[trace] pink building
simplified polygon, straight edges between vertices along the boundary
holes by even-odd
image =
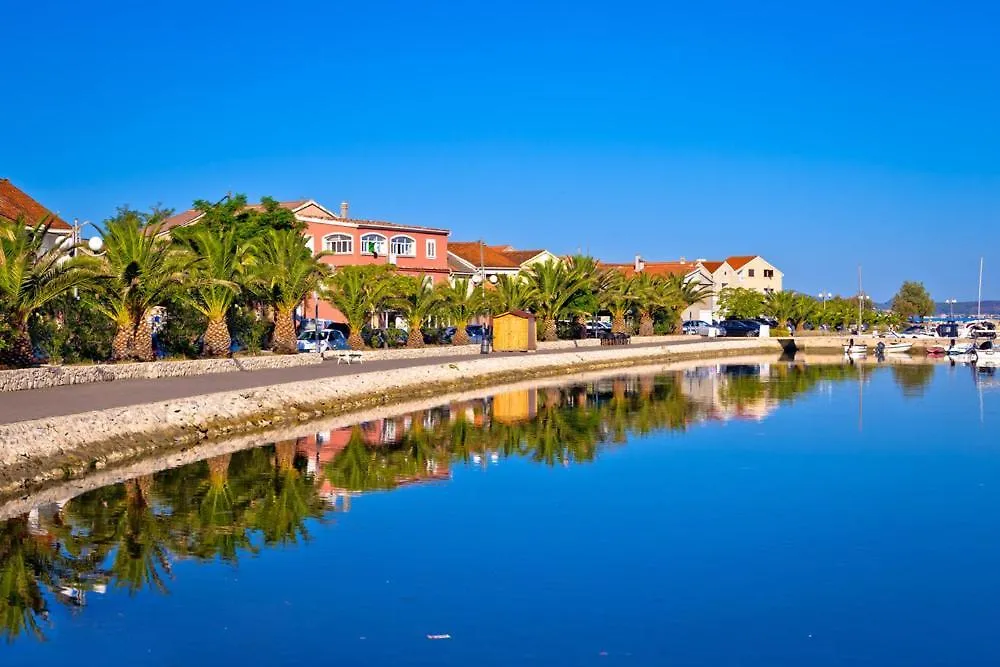
[[[333,253],[322,260],[334,267],[377,264],[394,264],[402,275],[427,275],[436,283],[449,280],[448,253],[448,230],[378,221],[350,218],[347,202],[342,203],[337,214],[312,200],[282,202],[281,206],[290,210],[305,224],[304,242],[315,254],[324,251]],[[166,221],[165,229],[194,224],[204,216],[200,211],[190,210],[176,215]],[[346,321],[341,313],[328,303],[320,301],[318,318],[340,322]],[[313,317],[316,305],[308,299],[303,309],[306,317]]]

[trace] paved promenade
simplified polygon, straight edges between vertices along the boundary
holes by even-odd
[[[349,365],[328,361],[318,365],[292,368],[209,374],[190,377],[143,380],[123,380],[20,391],[0,394],[0,424],[50,417],[69,415],[84,412],[188,397],[225,391],[230,391],[359,373],[365,373],[465,361],[476,358],[467,354],[430,358],[379,360]],[[532,354],[541,356],[572,351],[585,354],[608,349],[600,346],[569,350],[564,349],[539,351]],[[708,341],[697,336],[671,341],[672,346]],[[525,353],[492,353],[491,357],[521,356]],[[660,347],[664,343],[632,344],[631,347]]]

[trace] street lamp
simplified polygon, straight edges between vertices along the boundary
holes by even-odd
[[[958,303],[956,299],[946,299],[945,303],[949,304],[950,314],[950,319],[954,319],[954,304]]]
[[[832,298],[832,293],[828,292],[825,293],[821,291],[818,296],[823,302],[823,309],[825,313],[825,309],[826,303],[828,299]]]
[[[92,226],[99,233],[103,231],[95,224],[89,221],[78,222],[78,219],[74,219],[72,230],[73,256],[76,256],[76,252],[78,247],[81,242],[81,230],[88,225]],[[94,254],[98,254],[103,247],[103,238],[99,235],[90,238],[87,242],[88,249]]]

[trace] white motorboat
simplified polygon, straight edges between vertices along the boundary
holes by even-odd
[[[859,355],[866,354],[868,349],[866,344],[854,343],[853,338],[851,341],[843,345],[843,350],[846,355]]]

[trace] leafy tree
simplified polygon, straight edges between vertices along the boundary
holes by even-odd
[[[428,277],[421,275],[417,277],[406,277],[399,281],[401,296],[393,300],[393,305],[402,311],[407,321],[408,327],[407,347],[424,347],[422,327],[424,323],[431,314],[443,304],[443,296],[441,290],[437,288]]]
[[[365,346],[364,340],[361,333],[364,326],[369,323],[375,314],[387,306],[393,296],[398,293],[398,277],[393,266],[385,265],[367,265],[365,266],[348,266],[337,269],[326,282],[322,297],[334,305],[346,318],[350,330],[348,341],[352,348],[359,349]]]
[[[567,259],[567,267],[583,280],[576,291],[568,301],[566,306],[567,314],[573,317],[578,330],[582,334],[585,329],[584,319],[595,316],[600,309],[598,294],[606,288],[608,281],[608,272],[602,269],[598,260],[590,256],[584,255],[574,255]]]
[[[182,237],[200,227],[207,227],[218,234],[231,232],[235,235],[238,245],[245,246],[265,236],[272,230],[295,230],[303,233],[306,227],[305,223],[297,219],[292,211],[281,206],[278,201],[270,197],[262,197],[259,205],[248,206],[245,194],[226,195],[221,201],[213,203],[206,200],[196,200],[193,208],[204,213],[204,217],[196,224],[186,228],[177,229],[175,235]]]
[[[921,317],[929,316],[934,312],[935,304],[922,282],[910,281],[905,281],[893,298],[891,304],[892,310],[901,316],[908,319],[916,316]]]
[[[231,337],[227,323],[227,315],[255,258],[252,244],[241,244],[234,229],[222,230],[208,226],[199,226],[192,231],[179,237],[179,242],[190,254],[192,261],[188,279],[189,288],[184,293],[194,308],[200,312],[207,320],[202,349],[202,356],[213,357],[226,356],[230,353]]]
[[[751,289],[738,287],[727,287],[722,289],[719,295],[719,308],[724,317],[743,319],[759,317],[764,307],[764,294]]]
[[[19,367],[30,365],[34,357],[29,331],[29,319],[34,313],[60,297],[93,283],[93,274],[82,260],[70,259],[71,248],[63,244],[48,245],[45,238],[51,224],[44,221],[31,226],[22,218],[15,222],[0,221],[0,322],[12,332],[6,349],[0,348],[0,365]]]
[[[568,269],[564,262],[557,260],[551,260],[532,265],[525,276],[528,287],[528,293],[537,315],[542,323],[542,341],[552,341],[557,339],[556,321],[566,312],[568,303],[586,283],[586,278]]]
[[[154,359],[150,319],[153,309],[164,304],[180,287],[184,280],[184,272],[191,260],[177,252],[166,235],[162,234],[162,224],[168,212],[155,210],[147,213],[121,207],[113,218],[106,220],[102,234],[103,252],[96,262],[99,276],[92,299],[94,306],[114,323],[117,329],[112,345],[112,359],[116,361],[131,359],[146,361]]]
[[[274,310],[274,332],[272,338],[272,349],[278,353],[294,354],[297,350],[296,332],[293,317],[294,310],[308,294],[318,291],[329,274],[329,267],[320,261],[324,253],[314,256],[304,244],[300,232],[292,229],[271,229],[256,242],[257,270],[253,281],[265,300]]]
[[[29,327],[34,345],[44,351],[53,363],[75,363],[87,361],[104,361],[110,358],[112,341],[115,331],[114,324],[93,307],[87,300],[68,294],[52,301],[31,319]]]

